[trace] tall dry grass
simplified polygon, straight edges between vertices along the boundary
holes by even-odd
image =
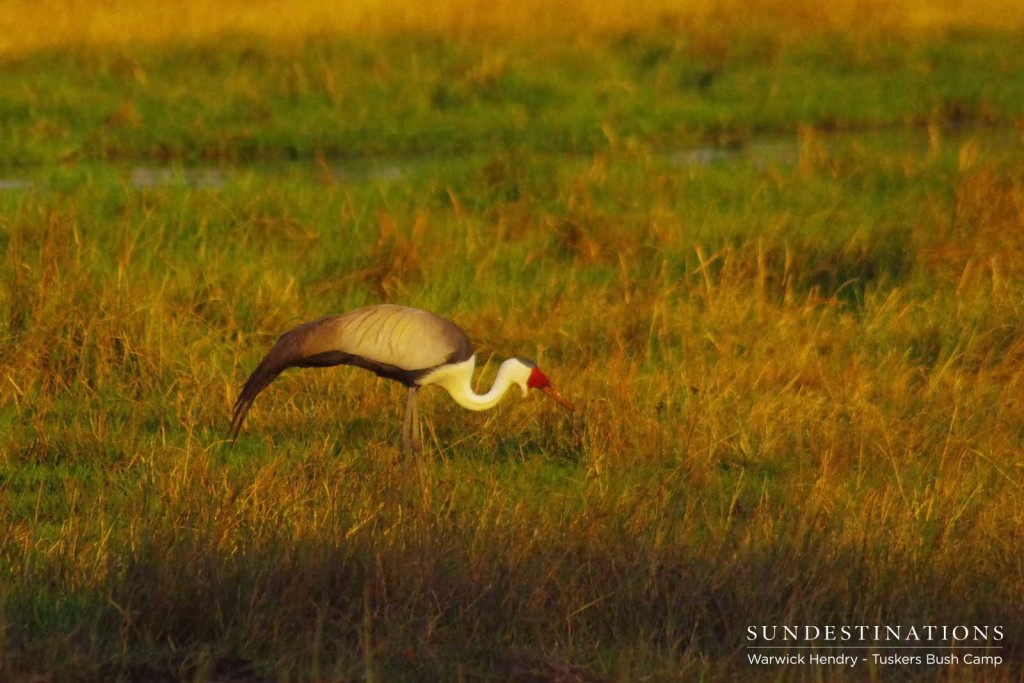
[[[943,126],[995,96],[968,89],[978,101],[941,100],[926,131],[833,138],[803,122],[789,155],[688,165],[634,133],[620,139],[608,125],[603,145],[582,157],[534,154],[529,145],[376,181],[343,179],[325,158],[265,169],[227,169],[224,185],[132,184],[130,170],[69,162],[37,184],[0,195],[0,679],[83,680],[760,680],[767,673],[744,664],[745,628],[753,624],[996,624],[1005,627],[1004,667],[920,670],[813,668],[768,671],[779,679],[887,680],[892,676],[961,680],[1017,680],[1023,665],[1021,510],[1024,188],[1014,132],[987,130],[959,137]],[[691,30],[707,55],[744,37],[786,42],[856,27],[854,35],[1020,27],[1023,11],[1010,2],[667,3],[433,3],[429,11],[388,3],[87,3],[46,1],[0,5],[0,53],[200,42],[239,32],[293,44],[307,37],[432,33],[542,39]],[[261,397],[234,449],[225,443],[229,411],[240,383],[279,332],[299,320],[382,300],[421,306],[455,317],[478,343],[485,384],[505,354],[534,356],[581,409],[571,417],[514,396],[491,413],[466,414],[436,392],[424,391],[428,452],[418,466],[396,458],[402,390],[358,371],[290,372]],[[454,71],[485,95],[501,57],[456,60]],[[130,102],[95,125],[131,135],[146,119]],[[147,71],[118,54],[110,73],[144,89]],[[64,129],[53,124],[25,128],[59,151]],[[695,97],[701,76],[687,72],[678,98]],[[60,80],[79,63],[43,63]],[[295,90],[315,92],[295,61]],[[225,65],[188,58],[181,63],[212,72]],[[29,96],[18,111],[30,119],[42,102]],[[320,68],[327,101],[336,83]],[[56,100],[54,121],[75,105]]]
[[[67,678],[293,680],[512,678],[521,680],[758,679],[743,662],[745,628],[759,623],[978,623],[1004,626],[1004,668],[917,672],[941,679],[1014,680],[1021,658],[1020,464],[1022,351],[1020,265],[1024,212],[1019,165],[968,143],[939,141],[931,152],[859,152],[804,133],[803,164],[685,171],[636,144],[554,167],[549,175],[520,177],[525,197],[473,207],[433,182],[383,195],[370,186],[282,184],[272,177],[200,192],[87,184],[70,194],[26,194],[6,213],[1,396],[9,436],[4,442],[2,675],[54,672]],[[223,443],[229,408],[240,380],[289,321],[382,299],[449,311],[471,332],[484,354],[534,354],[581,408],[571,419],[533,401],[510,399],[492,414],[467,415],[435,393],[425,396],[429,445],[422,469],[395,462],[400,390],[357,371],[290,373],[259,401],[235,450]],[[885,679],[893,672],[837,669],[774,671],[783,678]],[[463,192],[489,193],[496,178],[482,169]],[[862,179],[895,169],[894,189]]]

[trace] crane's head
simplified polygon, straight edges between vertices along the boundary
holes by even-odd
[[[538,389],[557,403],[571,412],[575,409],[572,403],[564,397],[552,387],[549,379],[537,366],[532,360],[520,358],[514,358],[515,366],[514,382],[519,385],[525,398],[528,393],[529,389]]]

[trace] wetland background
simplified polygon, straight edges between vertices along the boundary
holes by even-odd
[[[439,2],[425,12],[412,3],[40,1],[3,3],[0,13],[0,391],[0,676],[7,680],[588,680],[1019,679],[1024,653],[1022,522],[1024,308],[1024,11],[1016,3],[900,2],[642,2]],[[225,442],[231,405],[244,378],[280,332],[298,321],[381,301],[420,306],[451,316],[474,338],[485,384],[506,355],[534,356],[580,409],[571,418],[538,401],[510,397],[491,413],[469,414],[429,389],[420,401],[429,434],[421,479],[397,461],[402,389],[357,370],[290,372],[258,401],[235,448]],[[748,625],[827,624],[1001,625],[1001,667],[751,668],[746,657]]]

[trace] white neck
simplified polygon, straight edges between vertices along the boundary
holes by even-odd
[[[473,390],[471,382],[475,364],[475,355],[460,363],[443,367],[423,378],[419,385],[434,384],[444,387],[459,405],[469,410],[480,411],[489,409],[496,405],[505,393],[514,383],[514,367],[519,364],[513,359],[506,360],[500,367],[490,390],[483,394],[478,394]]]

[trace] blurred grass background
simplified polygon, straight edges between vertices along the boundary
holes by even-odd
[[[706,40],[722,39],[751,32],[782,32],[784,37],[801,39],[811,33],[836,30],[863,37],[881,32],[962,29],[1014,29],[1024,20],[1024,8],[1011,0],[985,0],[977,3],[960,0],[839,0],[825,4],[804,0],[784,3],[773,0],[742,2],[738,0],[640,0],[627,6],[605,1],[586,3],[564,0],[550,2],[499,0],[487,3],[468,0],[442,0],[424,8],[413,3],[358,0],[351,2],[283,2],[279,0],[220,0],[214,4],[190,0],[141,4],[120,0],[93,2],[85,0],[12,0],[0,8],[0,25],[8,27],[0,41],[0,52],[19,53],[57,47],[202,42],[234,34],[264,37],[277,42],[304,43],[310,36],[367,37],[384,35],[433,33],[462,38],[486,34],[530,38],[554,38],[587,41],[599,35],[650,29],[666,22],[681,21],[692,27]]]
[[[1022,654],[1021,492],[1024,210],[1021,140],[1024,100],[1021,11],[1014,3],[895,2],[763,3],[555,3],[436,3],[428,13],[400,3],[5,3],[0,9],[0,249],[0,676],[8,680],[760,680],[1019,679]],[[242,381],[279,333],[299,320],[384,301],[427,307],[457,319],[477,343],[484,384],[505,355],[533,356],[580,408],[571,418],[536,400],[509,399],[491,413],[467,414],[437,392],[423,392],[429,444],[421,471],[397,460],[402,390],[350,369],[288,373],[259,400],[235,449],[224,444],[231,404]],[[752,670],[744,655],[749,624],[1001,624],[1003,667]]]

